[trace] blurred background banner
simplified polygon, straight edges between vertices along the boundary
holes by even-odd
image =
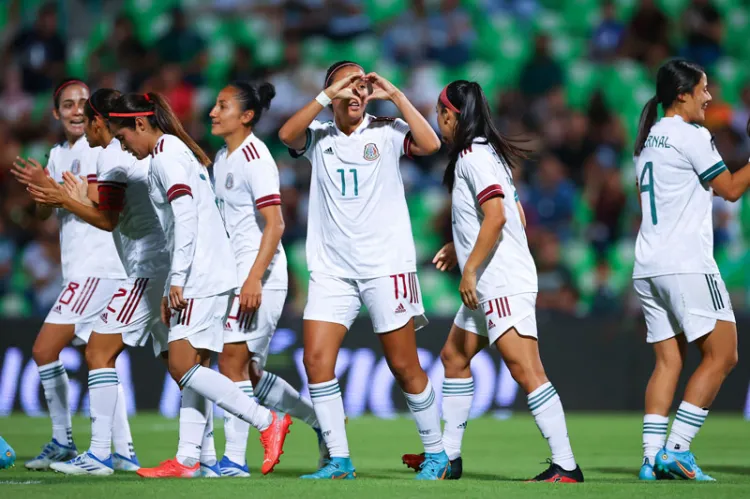
[[[544,313],[539,316],[540,346],[547,373],[564,400],[566,411],[642,411],[643,395],[653,363],[652,351],[633,330],[642,331],[642,325],[624,323],[618,320],[593,318],[577,319],[557,313]],[[349,418],[368,413],[385,418],[408,412],[404,398],[387,366],[376,337],[367,319],[360,318],[354,325],[345,340],[337,362],[336,373],[341,385],[345,410]],[[25,320],[0,321],[4,347],[0,347],[0,416],[15,410],[34,416],[45,415],[46,408],[36,366],[31,357],[32,343],[40,322]],[[117,361],[118,376],[126,391],[129,411],[158,411],[167,417],[177,417],[181,393],[161,362],[151,356],[151,348],[129,349]],[[487,415],[506,417],[516,410],[526,413],[526,400],[495,351],[484,350],[473,359],[472,368],[475,384],[472,417]],[[309,397],[302,361],[301,320],[283,320],[272,344],[268,369],[301,389],[302,396]],[[444,375],[439,355],[451,323],[446,320],[435,320],[418,334],[420,362],[436,388],[441,386]],[[740,362],[721,389],[711,411],[744,412],[750,418],[750,371],[750,363]],[[60,357],[71,378],[71,408],[74,413],[88,413],[88,403],[86,386],[87,372],[83,355],[69,346]],[[750,357],[749,342],[740,342],[740,359]],[[697,352],[691,352],[687,365],[689,373],[697,366]],[[750,328],[750,316],[738,316],[738,328]]]

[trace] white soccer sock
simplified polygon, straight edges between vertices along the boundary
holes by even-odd
[[[224,424],[226,443],[224,455],[233,462],[242,465],[246,464],[246,452],[249,429],[249,424],[225,411]],[[234,384],[250,398],[254,398],[253,387],[251,381],[241,381]]]
[[[214,439],[213,403],[206,398],[206,426],[204,432],[204,436],[202,440],[200,455],[200,463],[212,466],[217,463],[217,458]]]
[[[682,400],[672,424],[671,429],[666,446],[668,450],[680,452],[688,451],[692,440],[697,434],[705,420],[709,411]]]
[[[88,383],[90,402],[90,409],[92,432],[90,451],[99,459],[105,459],[111,455],[112,435],[116,406],[118,401],[118,388],[119,380],[115,369],[111,368],[90,370],[88,378]]]
[[[645,414],[643,421],[643,430],[642,434],[643,440],[643,453],[644,459],[648,459],[649,463],[653,466],[655,463],[655,456],[664,446],[666,438],[668,422],[668,417],[655,414]]]
[[[461,443],[466,428],[474,393],[474,386],[473,377],[467,378],[446,378],[443,383],[442,391],[443,399],[443,417],[445,424],[443,435],[443,443],[447,454],[450,460],[457,459],[461,454]]]
[[[322,434],[331,457],[346,458],[350,457],[345,425],[345,414],[338,380],[335,378],[326,382],[308,385],[313,405]]]
[[[124,391],[123,385],[118,383],[118,395],[114,415],[112,431],[112,436],[115,453],[119,454],[125,457],[132,459],[135,454],[134,449],[132,436],[128,418],[126,397]]]
[[[196,363],[182,378],[178,384],[182,387],[189,387],[216,403],[219,407],[233,414],[249,423],[261,432],[268,428],[273,420],[271,412],[266,408],[258,404],[256,400],[248,398],[228,377]]]
[[[410,409],[416,423],[419,435],[424,447],[425,452],[433,454],[443,452],[444,448],[442,438],[440,418],[439,410],[435,400],[435,394],[429,378],[427,384],[422,393],[416,394],[411,394],[404,392],[407,404]]]
[[[291,416],[305,422],[314,428],[319,427],[315,412],[311,402],[302,398],[299,392],[283,379],[265,370],[262,376],[255,391],[258,401],[263,405],[274,409],[280,412],[287,413]]]
[[[61,444],[69,446],[73,445],[71,416],[69,407],[69,382],[67,373],[61,361],[57,361],[38,367],[39,374],[44,391],[52,424],[52,438]]]
[[[179,440],[176,458],[182,464],[188,466],[193,466],[199,462],[202,443],[206,426],[207,417],[206,410],[207,402],[205,398],[197,392],[189,388],[185,387],[182,391],[182,395],[179,422]]]
[[[576,469],[576,463],[569,440],[563,408],[559,396],[551,383],[547,382],[539,387],[527,396],[528,405],[543,436],[547,439],[552,455],[552,462],[569,471]]]

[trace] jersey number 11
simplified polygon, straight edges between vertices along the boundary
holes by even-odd
[[[349,170],[353,177],[353,185],[354,183],[353,194],[354,196],[358,196],[358,184],[357,169],[353,168]],[[346,178],[344,169],[337,169],[341,176],[341,190],[342,196],[346,196]]]

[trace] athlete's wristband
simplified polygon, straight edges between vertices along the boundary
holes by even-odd
[[[325,108],[326,107],[331,104],[332,100],[330,97],[328,97],[324,90],[314,99]]]

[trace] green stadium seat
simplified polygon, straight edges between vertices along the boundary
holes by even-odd
[[[365,10],[372,22],[376,24],[380,24],[397,17],[409,9],[409,0],[365,0]]]
[[[379,74],[388,80],[398,88],[403,88],[406,83],[407,85],[406,71],[403,69],[391,63],[384,58],[379,58],[372,67],[373,71]],[[365,68],[366,70],[370,70],[369,68]]]
[[[562,14],[566,27],[571,34],[581,36],[587,36],[595,29],[601,17],[601,9],[599,0],[568,0],[562,10]]]
[[[66,60],[66,72],[71,77],[85,79],[88,75],[88,58],[90,53],[87,49],[86,41],[80,40],[74,40],[69,45]]]
[[[565,32],[566,28],[565,21],[558,8],[554,9],[543,9],[534,17],[533,24],[535,31],[551,35],[557,35]]]
[[[673,19],[679,19],[682,14],[689,4],[691,0],[657,0],[657,4],[660,8],[664,14]]]
[[[608,256],[608,261],[611,273],[609,282],[618,293],[622,292],[631,284],[635,253],[635,241],[628,239],[622,239],[610,248]]]
[[[437,270],[432,266],[419,268],[419,278],[421,291],[425,309],[437,315],[452,316],[457,312],[460,307],[461,303],[460,295],[458,291],[460,279],[454,274],[441,272]]]
[[[750,7],[735,7],[728,11],[725,17],[724,28],[725,26],[723,44],[728,53],[735,56],[746,60],[750,55],[750,44],[748,41],[750,34]]]
[[[277,37],[269,37],[262,41],[264,42],[256,45],[254,53],[257,63],[265,67],[277,67],[283,64],[284,60],[284,45],[282,40]]]
[[[637,8],[640,0],[619,0],[615,3],[617,14],[617,16],[621,21],[626,22],[631,19]]]
[[[226,81],[226,77],[233,61],[234,51],[234,45],[231,39],[222,37],[209,40],[208,50],[209,58],[209,63],[206,72],[208,83],[215,88],[221,85]]]
[[[302,46],[302,59],[307,63],[317,66],[326,67],[335,61],[334,60],[337,56],[333,44],[328,40],[322,37],[313,37],[306,40]]]
[[[578,110],[582,110],[586,109],[589,103],[591,96],[597,89],[600,85],[601,79],[601,72],[598,66],[589,62],[587,59],[583,58],[569,64],[566,68],[567,74],[565,81],[565,86],[566,98],[568,105]]]
[[[520,70],[531,54],[531,41],[529,36],[523,33],[512,19],[503,15],[492,16],[489,22],[478,25],[478,40],[473,51],[476,57],[493,62],[496,68],[496,79],[498,85],[505,86],[511,85],[517,82]]]
[[[562,33],[555,36],[555,40],[552,44],[551,48],[553,56],[557,61],[565,66],[570,64],[577,59],[585,55],[586,51],[586,40],[582,37],[572,37]]]
[[[431,261],[434,255],[441,246],[442,242],[439,236],[435,231],[434,226],[434,218],[443,206],[447,197],[447,193],[440,187],[434,187],[424,191],[410,194],[407,198],[407,202],[412,223],[412,228],[417,254],[418,261]]]
[[[746,64],[742,64],[736,59],[729,57],[724,57],[715,65],[712,77],[716,79],[721,86],[721,98],[730,104],[735,105],[740,104],[740,95],[742,90],[748,81],[748,70]]]

